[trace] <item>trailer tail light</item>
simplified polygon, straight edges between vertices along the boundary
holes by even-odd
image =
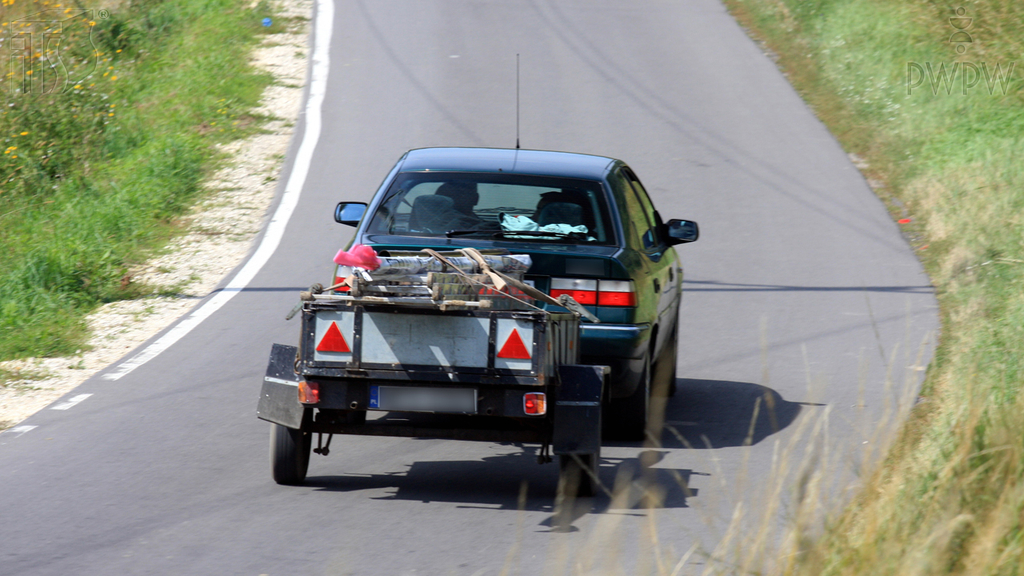
[[[636,294],[633,281],[629,280],[601,280],[599,283],[597,305],[600,306],[636,307],[637,303]]]
[[[319,394],[320,392],[318,383],[314,382],[300,381],[298,385],[298,399],[301,404],[316,404],[320,402]]]
[[[583,305],[596,305],[598,302],[598,280],[562,278],[552,278],[550,294],[555,299],[564,294],[568,294],[579,303]]]
[[[545,393],[526,393],[524,396],[524,412],[528,415],[542,415],[546,414],[546,397]]]
[[[332,285],[336,285],[343,282],[352,275],[352,267],[348,266],[337,266],[334,280]],[[351,288],[348,286],[341,286],[334,289],[335,292],[348,292]]]

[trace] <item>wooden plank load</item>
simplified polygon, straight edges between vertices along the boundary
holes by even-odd
[[[343,286],[335,287],[336,293],[358,301],[400,302],[412,305],[433,305],[445,310],[489,309],[494,310],[527,310],[536,309],[533,299],[511,283],[504,281],[510,279],[522,284],[524,274],[531,264],[529,255],[514,255],[505,250],[462,251],[455,252],[385,252],[380,255],[381,267],[375,270],[352,269]]]

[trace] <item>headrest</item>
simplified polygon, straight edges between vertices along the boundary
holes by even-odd
[[[472,208],[479,202],[479,194],[476,189],[476,184],[471,182],[447,182],[437,188],[435,195],[451,198],[454,202],[455,209],[464,212],[471,212]]]
[[[584,225],[583,208],[578,204],[566,202],[552,202],[542,207],[538,215],[537,223],[541,226],[552,224],[567,224],[573,226]]]
[[[449,197],[434,195],[424,195],[416,198],[413,203],[413,211],[417,213],[425,212],[435,214],[439,214],[453,209],[454,201]]]

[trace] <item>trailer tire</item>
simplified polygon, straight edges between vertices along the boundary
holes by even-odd
[[[560,471],[558,491],[563,498],[570,497],[590,497],[596,494],[598,483],[596,482],[600,455],[598,454],[589,454],[563,454],[559,456],[559,463]],[[582,461],[583,467],[579,466]]]
[[[307,473],[311,450],[312,434],[301,430],[289,428],[273,423],[270,435],[270,460],[273,478],[276,483],[283,485],[301,485],[304,481]]]

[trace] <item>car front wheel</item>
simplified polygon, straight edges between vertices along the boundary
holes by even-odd
[[[673,397],[677,392],[676,373],[676,365],[678,354],[678,324],[673,330],[672,334],[665,344],[662,351],[654,365],[652,376],[652,395],[657,396]]]

